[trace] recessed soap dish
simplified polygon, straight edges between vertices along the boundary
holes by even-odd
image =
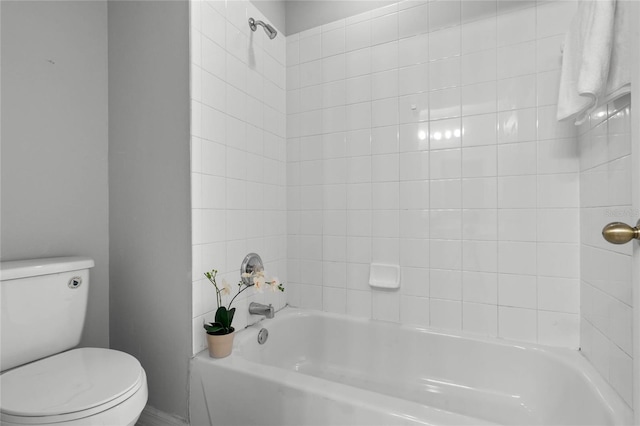
[[[370,272],[369,285],[374,288],[391,289],[396,289],[400,287],[400,268],[398,265],[382,264],[372,263],[370,266]]]

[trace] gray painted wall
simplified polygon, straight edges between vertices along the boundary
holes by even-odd
[[[109,190],[111,282],[110,303],[110,329],[111,347],[133,354],[140,360],[148,375],[149,404],[167,413],[187,419],[188,365],[191,353],[191,242],[189,112],[189,16],[187,1],[110,1],[108,7],[109,41]]]
[[[293,34],[341,19],[391,4],[398,0],[286,0],[286,35]]]
[[[71,255],[91,256],[97,264],[92,270],[87,317],[81,346],[109,346],[109,276],[108,221],[107,8],[106,1],[68,2],[1,1],[1,50],[2,54],[1,99],[1,256],[3,260]]]

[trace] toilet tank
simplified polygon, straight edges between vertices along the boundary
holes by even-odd
[[[14,261],[0,262],[0,367],[1,371],[61,352],[77,346],[81,337],[86,313],[89,278],[89,268],[94,267],[94,260],[84,257],[59,257]]]

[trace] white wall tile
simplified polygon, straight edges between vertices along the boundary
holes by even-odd
[[[529,8],[497,16],[497,42],[498,46],[503,46],[533,40],[536,35],[536,8]]]
[[[399,30],[398,27],[398,13],[391,13],[372,19],[371,24],[375,31],[372,31],[372,45],[376,45],[386,43],[398,39]]]
[[[536,201],[536,193],[537,183],[536,176],[526,175],[528,176],[510,176],[498,178],[498,202],[500,208],[535,208],[537,204]]]
[[[537,289],[538,291],[538,305],[539,309],[543,310],[570,313],[578,314],[580,310],[579,302],[580,298],[580,287],[579,280],[575,279],[548,277],[538,277]]]
[[[461,31],[459,26],[443,29],[429,33],[429,60],[432,61],[453,56],[459,56],[461,43],[460,44]],[[441,3],[447,3],[445,0]]]
[[[429,120],[429,105],[428,107],[429,97],[427,93],[418,93],[416,94],[400,96],[398,99],[399,119],[399,123],[409,123],[425,121]]]
[[[458,301],[462,300],[462,276],[461,271],[457,270],[431,269],[430,276],[430,297],[438,299],[454,300]]]
[[[579,230],[580,219],[578,209],[539,209],[537,216],[537,240],[543,242],[553,242],[576,243],[580,241]]]
[[[399,92],[398,70],[394,69],[387,71],[379,72],[366,77],[371,80],[370,91],[370,99],[374,99],[376,100],[386,98],[394,98],[398,96]]]
[[[342,54],[323,58],[321,62],[321,81],[326,83],[327,82],[344,79],[346,74],[346,55]],[[318,80],[316,75],[319,70],[313,70],[314,74],[314,81]],[[306,65],[302,65],[300,69],[306,69]],[[312,62],[317,66],[318,62]]]
[[[202,34],[216,43],[221,46],[225,46],[226,28],[226,22],[224,17],[211,7],[206,7],[209,6],[205,3],[201,9],[202,29]]]
[[[430,189],[430,182],[426,180],[421,181],[410,181],[400,182],[400,209],[428,209],[429,205],[430,197],[429,193]]]
[[[454,330],[462,330],[462,302],[436,299],[430,299],[430,325],[433,327]]]
[[[496,50],[494,49],[490,49],[477,52],[469,53],[462,56],[461,61],[461,84],[465,85],[478,83],[496,80],[497,73]]]
[[[461,104],[460,106],[461,93],[460,88],[455,87],[429,92],[429,102],[430,114],[429,116],[431,120],[437,120],[454,117],[457,117],[461,115]]]
[[[537,251],[538,265],[538,273],[541,275],[554,277],[579,278],[579,257],[580,253],[578,244],[574,243],[545,243],[539,242]],[[562,258],[562,263],[557,260]]]
[[[460,179],[443,179],[439,180],[430,180],[430,208],[435,209],[456,209],[461,208],[462,196],[461,198],[462,185]]]
[[[428,34],[423,34],[399,40],[399,44],[398,67],[406,66],[420,63],[427,62],[429,58],[429,39]]]
[[[322,302],[323,310],[328,312],[346,314],[346,290],[339,288],[335,288],[324,286],[322,289]]]
[[[383,44],[376,45],[371,48],[371,72],[377,72],[390,70],[398,67],[398,57],[399,53],[397,40]]]
[[[535,175],[537,171],[537,145],[535,141],[528,142],[507,144],[500,144],[497,149],[498,165],[498,176],[527,175]]]
[[[423,268],[403,267],[401,270],[401,291],[403,295],[411,296],[428,297],[430,292],[429,287],[429,269]]]
[[[371,75],[363,75],[363,76],[351,78],[345,81],[345,102],[349,104],[368,101],[372,100],[372,90]]]
[[[464,302],[480,303],[497,305],[498,301],[498,276],[496,273],[492,273],[468,271],[463,271],[462,275],[463,285],[462,293]]]
[[[537,325],[536,310],[528,309],[505,307],[499,306],[498,309],[498,336],[502,338],[532,342],[537,342]]]
[[[367,291],[347,290],[347,305],[346,303],[347,314],[355,317],[370,318],[371,316],[372,305],[371,298],[371,292]]]
[[[577,348],[575,319],[580,309],[578,298],[579,155],[587,153],[581,165],[592,167],[629,154],[624,138],[608,149],[594,142],[606,134],[602,125],[589,139],[586,150],[578,149],[575,126],[555,123],[555,98],[562,38],[574,6],[529,2],[453,2],[441,0],[394,4],[289,37],[281,64],[287,63],[286,129],[286,158],[287,205],[293,209],[287,219],[290,270],[302,284],[289,295],[295,303],[361,317],[454,329],[513,339]],[[285,112],[281,103],[262,107],[263,121],[249,116],[243,143],[233,148],[250,151],[255,169],[245,175],[253,180],[272,163],[257,164],[259,156],[273,150],[275,140],[255,131],[271,123],[271,110]],[[590,205],[623,200],[627,190],[611,191],[596,183],[605,179],[623,188],[627,164],[622,160],[592,172],[584,200]],[[402,289],[398,292],[372,292],[368,285],[368,262],[396,263],[402,266]],[[256,101],[274,98],[281,86],[265,83],[278,77],[272,64],[269,78],[245,77]],[[595,246],[584,252],[593,259],[602,251],[597,235],[588,236]],[[627,345],[625,333],[610,336],[614,345]],[[627,301],[625,285],[610,292]],[[609,331],[610,324],[591,314],[593,321]],[[246,101],[252,115],[260,109],[252,99]],[[303,268],[321,277],[303,278],[299,272]],[[604,263],[595,261],[585,267],[588,274]],[[223,139],[212,125],[207,138]],[[255,56],[270,55],[258,44]],[[558,258],[568,260],[558,267],[551,261]],[[240,47],[232,57],[242,60]],[[243,83],[234,80],[230,85],[236,88]],[[228,125],[225,138],[232,142]],[[591,280],[601,285],[601,275]]]
[[[398,17],[399,33],[399,37],[402,38],[408,37],[427,32],[429,27],[428,14],[428,4],[423,3],[413,7],[400,11]]]
[[[467,208],[495,208],[497,205],[497,180],[494,176],[487,178],[470,178],[462,180],[462,207]]]
[[[535,73],[536,71],[536,41],[529,41],[523,43],[508,45],[497,49],[497,78],[502,79]]]
[[[432,239],[430,242],[430,265],[432,269],[455,270],[460,270],[462,263],[461,258],[462,246],[460,241],[446,240],[438,240]],[[434,282],[431,282],[431,286],[433,286]]]
[[[528,108],[536,106],[536,79],[535,75],[526,75],[524,76],[516,77],[498,80],[497,85],[497,107],[499,111],[518,109]]]
[[[495,0],[484,0],[480,1],[461,1],[462,10],[461,13],[462,22],[464,23],[488,17],[492,17],[496,15],[497,5]]]
[[[579,346],[579,315],[566,313],[538,311],[538,339],[540,343],[555,346],[563,346],[573,348]]]
[[[475,240],[497,240],[498,230],[498,219],[497,209],[466,209],[462,211],[463,213],[462,232],[464,236],[464,239]]]
[[[430,308],[429,298],[423,297],[413,297],[401,296],[400,307],[401,307],[400,314],[401,318],[400,319],[403,324],[409,324],[421,326],[429,326],[430,312],[429,306]]]
[[[524,109],[500,112],[498,115],[498,132],[497,134],[499,143],[520,142],[531,141],[535,140],[537,135],[537,112],[534,107],[529,109]]]
[[[398,93],[401,95],[405,95],[420,92],[427,91],[430,87],[429,72],[429,64],[424,63],[401,68],[396,76],[398,80]]]
[[[451,118],[453,119],[448,119],[432,121],[429,123],[430,133],[430,149],[433,150],[455,148],[460,147],[463,131],[460,118]]]
[[[345,29],[346,28],[342,27],[322,33],[321,40],[322,57],[326,57],[331,56],[345,52]]]
[[[498,271],[502,273],[513,274],[525,274],[535,276],[536,272],[536,244],[532,242],[513,242],[506,241],[498,243]]]
[[[462,26],[461,34],[462,40],[462,53],[465,54],[493,48],[496,48],[497,32],[496,18],[493,17],[468,23]]]
[[[579,193],[578,189],[579,181],[579,177],[577,173],[567,173],[565,174],[541,175],[538,178],[538,206],[546,208],[561,207],[579,207]]]
[[[497,171],[497,155],[496,146],[491,145],[487,146],[464,148],[462,150],[462,177],[472,177],[495,176]]]
[[[302,38],[299,41],[299,57],[300,63],[310,62],[318,59],[323,56],[322,45],[322,34],[316,34],[311,36]]]
[[[498,260],[497,241],[473,241],[469,240],[464,242],[463,249],[463,268],[468,271],[489,272],[496,272],[498,267]]]
[[[484,114],[492,113],[496,111],[496,95],[496,82],[493,81],[473,84],[462,87],[461,93],[462,111],[462,115],[467,116],[467,115]]]
[[[462,118],[462,144],[465,146],[490,145],[496,143],[496,114],[482,114],[480,115],[470,116]]]
[[[529,275],[499,274],[498,279],[498,301],[501,306],[507,306],[534,309],[537,308],[536,298],[537,290],[537,281],[535,276]]]
[[[347,25],[345,29],[345,41],[346,51],[352,51],[371,46],[371,20],[365,20],[351,25]]]
[[[397,98],[388,98],[373,101],[370,106],[370,115],[371,125],[375,127],[394,125],[398,123],[397,106]],[[375,87],[375,78],[374,81],[374,91]]]
[[[537,25],[537,37],[541,38],[565,33],[571,22],[571,19],[574,15],[576,11],[577,1],[561,1],[559,2],[551,2],[539,5],[536,9],[537,17],[536,21]]]
[[[461,164],[462,150],[458,148],[459,149],[452,149],[440,150],[431,152],[430,159],[430,177],[433,179],[438,179],[457,178],[461,176]]]
[[[400,295],[398,292],[394,292],[377,290],[371,293],[372,299],[372,319],[395,322],[399,322],[400,318]]]
[[[494,305],[471,303],[464,302],[462,305],[463,309],[463,331],[491,336],[497,336],[498,332],[498,307]]]
[[[461,79],[461,63],[459,57],[451,57],[430,62],[428,65],[428,81],[426,78],[427,71],[424,72],[423,80],[428,82],[427,88],[431,90],[441,89],[451,87],[459,86]],[[425,91],[427,89],[418,87]]]
[[[430,31],[436,30],[440,28],[459,25],[461,17],[461,3],[454,1],[441,1],[434,1],[429,3],[429,8],[428,12],[429,16],[429,27]]]
[[[421,152],[408,152],[400,154],[400,173],[399,178],[404,181],[409,180],[421,180],[429,178],[429,151],[423,151]]]

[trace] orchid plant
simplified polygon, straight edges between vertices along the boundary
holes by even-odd
[[[243,273],[239,282],[237,292],[226,307],[222,303],[222,296],[231,294],[231,287],[223,277],[219,286],[216,279],[218,271],[214,269],[209,272],[204,273],[207,279],[214,285],[216,292],[217,309],[215,315],[215,321],[208,324],[203,324],[207,334],[214,335],[225,335],[234,332],[232,325],[233,318],[235,313],[235,307],[231,307],[236,298],[250,287],[254,287],[257,292],[261,292],[266,288],[273,292],[280,291],[284,292],[284,287],[276,277],[267,280],[262,270],[251,273]]]

